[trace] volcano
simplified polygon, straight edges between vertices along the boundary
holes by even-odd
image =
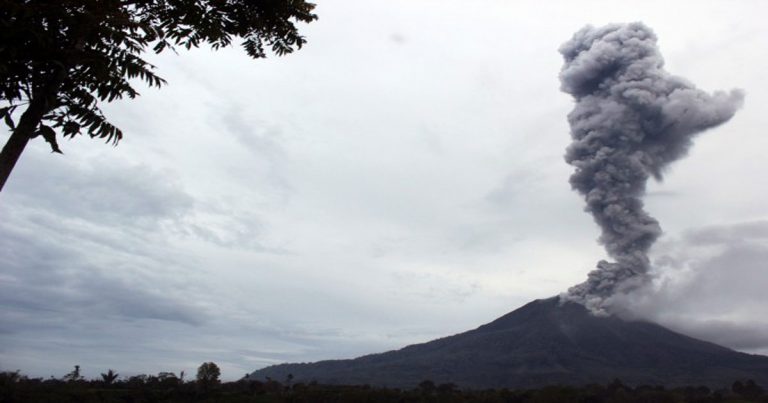
[[[428,379],[436,383],[453,383],[462,388],[520,388],[559,384],[564,385],[605,384],[617,378],[628,384],[665,385],[669,386],[690,385],[726,386],[736,380],[751,379],[763,384],[768,383],[768,357],[742,353],[708,342],[689,337],[650,322],[624,320],[614,316],[600,317],[590,314],[584,306],[576,303],[561,303],[557,297],[532,302],[489,323],[470,331],[393,351],[346,360],[333,360],[310,363],[273,365],[253,372],[246,379],[263,380],[267,378],[282,380],[292,374],[295,382],[315,381],[326,384],[367,384],[377,386],[411,388]]]

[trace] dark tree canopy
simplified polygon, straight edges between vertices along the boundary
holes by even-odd
[[[211,362],[205,362],[198,367],[197,375],[196,378],[198,382],[202,384],[211,385],[219,383],[220,371],[219,367],[215,363]]]
[[[142,81],[150,86],[160,87],[166,82],[153,72],[154,67],[140,57],[150,47],[156,54],[167,50],[188,49],[206,44],[217,50],[239,40],[247,54],[254,58],[263,58],[270,51],[278,55],[284,55],[302,47],[306,40],[298,32],[295,23],[315,21],[314,4],[301,0],[0,0],[0,103],[0,117],[10,129],[12,134],[0,156],[0,191],[29,138],[41,136],[48,142],[54,152],[61,152],[56,141],[57,134],[66,137],[84,134],[114,143],[122,139],[122,132],[105,118],[99,107],[99,102],[138,96],[133,83]]]

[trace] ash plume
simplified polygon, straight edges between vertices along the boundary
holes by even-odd
[[[661,233],[660,224],[643,209],[643,198],[649,176],[661,181],[665,168],[672,162],[686,155],[696,134],[728,121],[743,103],[743,92],[739,90],[709,94],[698,89],[685,79],[671,75],[663,69],[664,61],[658,50],[654,33],[642,23],[608,25],[600,28],[588,26],[579,31],[559,49],[565,60],[560,76],[562,90],[575,98],[575,107],[568,116],[573,141],[567,148],[565,160],[576,168],[570,179],[571,186],[585,197],[585,211],[590,212],[601,229],[600,242],[614,262],[600,261],[584,283],[571,287],[562,299],[581,303],[595,313],[608,314],[611,296],[617,293],[627,293],[647,282],[650,265],[648,251]]]

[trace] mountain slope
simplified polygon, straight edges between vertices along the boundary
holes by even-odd
[[[630,384],[701,385],[723,386],[737,379],[751,378],[763,384],[768,383],[768,357],[740,353],[714,344],[691,338],[649,322],[627,321],[614,317],[594,317],[580,304],[568,303],[562,305],[557,297],[544,300],[537,300],[474,330],[422,344],[412,345],[399,350],[365,356],[350,360],[335,360],[306,364],[281,364],[258,370],[250,375],[249,379],[285,379],[288,374],[293,374],[295,381],[317,381],[323,383],[366,384],[396,387],[413,387],[426,378],[438,383],[452,382],[462,387],[482,388],[525,387],[558,384],[606,383],[617,377]]]

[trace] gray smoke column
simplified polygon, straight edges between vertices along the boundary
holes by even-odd
[[[601,229],[600,241],[615,262],[600,261],[584,283],[572,287],[563,297],[583,304],[596,313],[608,314],[611,295],[632,291],[647,281],[650,267],[648,251],[661,233],[660,224],[643,209],[643,198],[649,176],[660,180],[665,169],[670,163],[686,155],[695,135],[729,120],[743,103],[743,92],[739,90],[709,94],[697,89],[683,78],[672,76],[663,69],[663,59],[658,51],[654,33],[641,23],[611,25],[600,28],[588,26],[579,31],[559,49],[565,60],[560,76],[563,90],[575,98],[574,110],[568,115],[573,141],[566,150],[565,160],[576,168],[569,182],[586,200],[586,211],[590,212]]]

